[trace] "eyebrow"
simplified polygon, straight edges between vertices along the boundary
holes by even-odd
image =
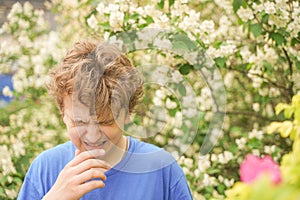
[[[84,123],[88,122],[83,120],[84,119],[80,119],[78,118],[74,119],[67,114],[64,115],[74,124],[75,123]]]
[[[66,114],[65,116],[68,117],[68,118],[71,122],[73,124],[77,124],[75,123],[82,124],[89,124],[91,122],[94,124],[99,124],[101,123],[97,120],[91,120],[93,119],[84,120],[86,119],[76,118],[74,119],[70,117],[70,116]]]

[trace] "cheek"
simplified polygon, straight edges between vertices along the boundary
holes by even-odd
[[[106,136],[110,141],[114,143],[115,142],[123,135],[122,132],[122,130],[118,128],[109,128],[105,129],[106,128],[102,129]]]
[[[68,134],[71,141],[77,148],[77,149],[81,149],[81,140],[79,134],[75,131],[71,129],[68,128]]]

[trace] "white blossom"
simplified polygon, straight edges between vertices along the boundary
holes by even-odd
[[[240,53],[242,57],[245,61],[248,61],[251,56],[252,53],[250,51],[248,46],[243,46],[240,51]]]
[[[97,5],[96,9],[99,14],[102,14],[104,12],[105,8],[105,6],[103,2],[101,2]]]
[[[265,9],[264,9],[267,14],[274,14],[276,11],[274,2],[271,2],[267,1],[263,3],[263,5]]]
[[[163,106],[164,103],[163,102],[161,99],[155,96],[155,97],[152,98],[152,102],[153,102],[155,106]]]
[[[166,93],[165,90],[159,89],[155,91],[155,94],[158,98],[163,99],[166,97]]]
[[[18,195],[17,191],[12,189],[7,189],[6,187],[5,192],[8,198],[9,197],[11,199],[15,199],[17,196]]]
[[[15,142],[14,142],[12,146],[13,152],[14,150],[14,155],[18,157],[24,155],[25,155],[25,146],[23,142],[19,140]]]
[[[173,109],[177,107],[177,103],[173,101],[169,98],[167,98],[166,101],[166,108],[169,109]]]
[[[265,153],[270,155],[276,151],[276,146],[275,145],[271,145],[271,146],[266,145],[265,147],[264,145],[264,151]]]
[[[87,20],[88,25],[93,29],[97,29],[98,25],[98,22],[95,16],[96,15],[91,15]]]
[[[156,135],[155,137],[155,141],[159,143],[160,144],[164,144],[165,142],[165,137],[161,135]]]
[[[223,182],[225,185],[225,186],[229,188],[230,187],[234,184],[235,180],[232,178],[233,179],[229,179],[225,178]]]
[[[9,174],[10,173],[15,173],[16,171],[16,170],[12,161],[11,155],[6,145],[0,145],[0,164],[2,165],[0,165],[2,169],[2,174],[5,175]]]
[[[18,24],[21,29],[28,29],[30,25],[31,24],[27,21],[21,18],[20,20],[19,18]]]
[[[160,19],[162,23],[168,23],[169,21],[169,19],[166,14],[163,15],[158,18]]]
[[[240,7],[238,11],[237,12],[238,16],[240,17],[242,21],[247,22],[249,20],[255,19],[254,18],[254,17],[253,13],[251,9],[247,7],[247,8]]]
[[[252,149],[252,154],[256,156],[260,156],[260,153],[258,149]]]
[[[243,138],[237,139],[236,138],[235,142],[237,145],[239,150],[240,148],[240,150],[244,149],[247,142],[246,138],[242,137]]]
[[[260,110],[260,104],[256,102],[257,103],[253,103],[252,105],[252,109],[256,112],[259,112]]]
[[[209,159],[209,155],[204,155],[206,156],[200,156],[198,160],[198,168],[199,172],[203,173],[204,172],[210,167],[211,167],[211,163]]]
[[[120,30],[121,26],[122,26],[124,17],[124,13],[119,11],[114,11],[116,12],[111,12],[109,17],[109,21],[111,28],[113,28],[114,31],[119,30]]]
[[[225,164],[229,162],[229,161],[233,159],[233,155],[232,153],[228,151],[224,151],[224,152],[218,155],[218,159],[220,163]]]
[[[217,184],[216,179],[217,178],[207,175],[209,174],[204,174],[204,177],[202,182],[204,186],[213,186]]]
[[[220,52],[222,56],[228,56],[233,54],[236,50],[236,46],[233,44],[229,44],[225,45],[222,45],[220,48]]]
[[[3,95],[11,98],[12,96],[13,98],[13,93],[8,86],[5,86],[2,90]]]
[[[185,166],[189,168],[192,168],[193,167],[193,163],[194,161],[190,158],[185,158],[183,163],[184,163]]]
[[[227,72],[224,78],[224,83],[226,87],[231,87],[233,83],[234,79],[235,78],[234,73],[229,71],[230,72]]]
[[[33,7],[31,3],[27,1],[25,2],[23,8],[24,6],[24,14],[28,16],[31,16],[33,11]]]
[[[13,15],[14,15],[22,12],[23,10],[22,6],[19,2],[15,2],[17,3],[13,4],[12,8],[8,16],[7,16],[9,20]]]
[[[208,34],[213,32],[214,31],[214,27],[215,27],[214,21],[210,20],[204,20],[200,25],[200,29],[204,32],[208,33]]]
[[[168,50],[172,49],[172,45],[171,41],[165,38],[162,38],[156,37],[153,43],[153,45],[154,45],[159,48],[161,49]]]
[[[173,130],[173,134],[176,136],[182,136],[184,134],[183,131],[177,128],[174,128]]]
[[[181,112],[183,112],[183,116],[187,117],[188,118],[192,118],[197,116],[198,112],[199,111],[195,108],[189,108],[185,109]]]
[[[263,137],[263,131],[259,131],[259,130],[254,129],[250,132],[249,133],[248,137],[251,139],[252,138],[256,138],[261,140]]]

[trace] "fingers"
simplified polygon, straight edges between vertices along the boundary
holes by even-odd
[[[105,150],[99,150],[94,150],[82,152],[76,149],[74,159],[68,163],[60,173],[55,183],[51,189],[46,196],[50,199],[58,199],[63,196],[68,196],[68,199],[79,199],[85,194],[94,189],[99,188],[103,188],[105,185],[103,181],[106,180],[105,171],[111,167],[104,161],[96,158],[102,158],[105,154]]]
[[[105,185],[103,181],[99,180],[93,180],[91,181],[90,181],[80,185],[78,188],[78,191],[82,191],[83,194],[81,195],[83,195],[97,188],[101,188],[105,187]]]
[[[77,165],[75,170],[75,174],[79,174],[83,172],[92,168],[101,168],[105,170],[109,170],[111,168],[109,164],[106,162],[102,160],[96,159],[88,159]]]
[[[106,177],[103,171],[99,169],[95,168],[91,168],[93,169],[90,169],[78,175],[77,175],[75,180],[78,180],[78,183],[81,184],[92,180],[93,179],[99,178],[103,180],[106,180]]]

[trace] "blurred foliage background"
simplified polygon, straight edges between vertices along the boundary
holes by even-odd
[[[299,105],[297,98],[300,87],[299,81],[300,57],[300,6],[298,1],[286,0],[213,0],[160,0],[148,1],[106,0],[53,0],[37,4],[26,2],[18,2],[11,6],[0,29],[0,73],[12,77],[12,86],[2,87],[2,94],[10,99],[9,104],[2,99],[0,122],[0,199],[15,199],[31,161],[42,151],[68,140],[60,115],[52,99],[48,96],[45,86],[48,71],[58,63],[67,50],[77,41],[86,39],[112,42],[126,50],[133,63],[144,75],[146,82],[144,99],[126,130],[126,134],[131,135],[163,147],[175,156],[186,174],[194,199],[254,199],[263,192],[271,194],[266,199],[274,197],[274,186],[265,180],[259,181],[251,186],[239,182],[239,166],[247,154],[252,154],[262,157],[268,154],[281,165],[283,181],[276,195],[290,194],[299,197],[299,181],[296,155],[298,151],[299,124]],[[201,148],[208,144],[214,148],[204,154],[199,153]],[[219,129],[210,131],[214,124],[223,125]],[[225,92],[217,93],[214,88],[224,88]],[[221,103],[226,105],[226,109],[219,109]],[[258,191],[262,183],[265,191]],[[214,116],[219,116],[218,121],[214,121]]]

